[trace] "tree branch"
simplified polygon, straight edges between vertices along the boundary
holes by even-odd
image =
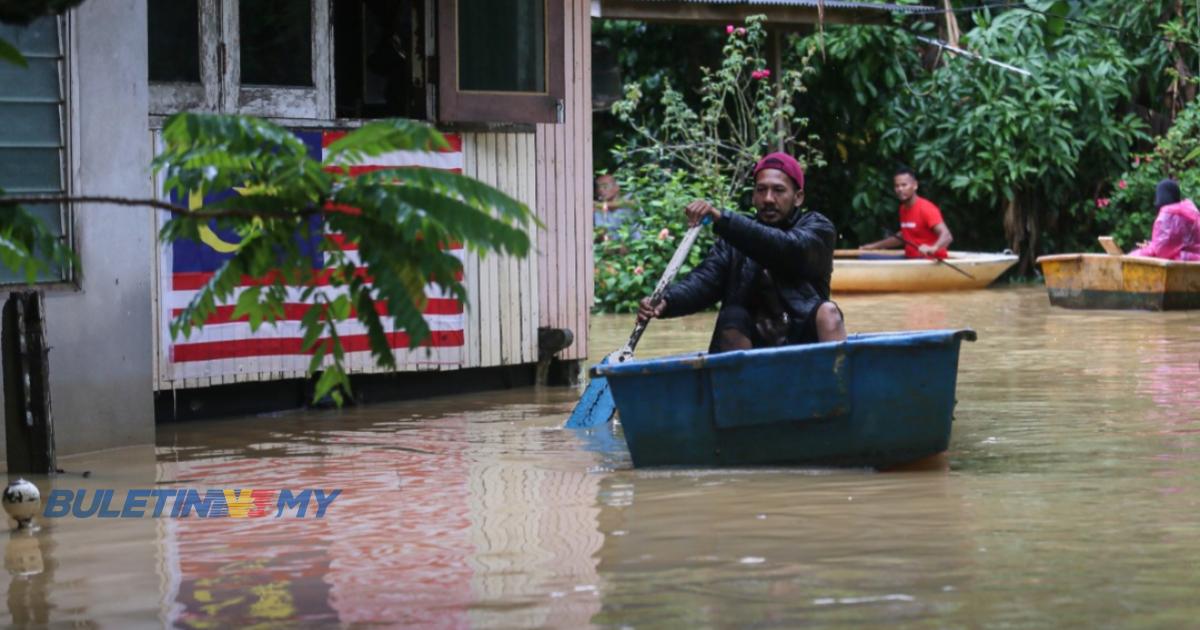
[[[162,200],[146,198],[141,199],[107,196],[36,195],[25,195],[21,196],[0,196],[0,207],[33,204],[64,203],[95,203],[139,207],[148,207],[167,211],[174,215],[203,218],[274,218],[289,219],[317,214],[321,211],[311,206],[298,212],[226,209],[209,211],[201,210],[191,210]]]

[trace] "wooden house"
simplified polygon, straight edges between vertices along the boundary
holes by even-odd
[[[350,366],[368,393],[454,391],[449,382],[477,385],[527,383],[537,360],[539,328],[570,329],[575,340],[557,356],[575,363],[587,357],[591,276],[590,0],[275,0],[253,3],[236,0],[92,0],[63,15],[0,31],[31,59],[29,69],[0,64],[0,116],[18,122],[0,132],[0,187],[13,191],[145,198],[161,194],[148,169],[165,116],[184,110],[250,114],[271,119],[303,135],[336,133],[382,116],[427,120],[456,137],[455,167],[526,202],[545,227],[533,235],[535,250],[527,259],[464,257],[469,303],[461,316],[461,342],[432,362],[421,349],[398,357],[408,380],[385,380],[366,357],[352,356]],[[73,452],[153,440],[153,420],[300,405],[308,395],[299,361],[276,354],[271,361],[230,355],[201,369],[181,364],[171,352],[181,341],[164,334],[171,310],[172,255],[155,241],[161,219],[150,211],[89,204],[39,208],[78,250],[83,266],[45,278],[52,394],[60,451]]]

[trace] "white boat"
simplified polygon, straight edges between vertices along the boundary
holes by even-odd
[[[831,287],[833,293],[896,292],[915,292],[984,289],[1018,261],[1018,256],[1008,253],[950,252],[945,262],[927,258],[905,258],[903,252],[894,250],[835,250]]]

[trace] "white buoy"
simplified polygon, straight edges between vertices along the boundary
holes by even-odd
[[[19,530],[31,527],[35,516],[40,512],[41,506],[40,492],[36,485],[21,477],[9,483],[3,493],[2,500],[4,510],[17,522]]]

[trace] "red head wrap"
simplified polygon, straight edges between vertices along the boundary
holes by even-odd
[[[804,177],[803,170],[798,161],[788,154],[781,152],[775,152],[764,156],[756,165],[753,172],[755,176],[762,170],[767,169],[773,169],[781,171],[792,179],[796,186],[797,190],[803,190],[804,186]]]

